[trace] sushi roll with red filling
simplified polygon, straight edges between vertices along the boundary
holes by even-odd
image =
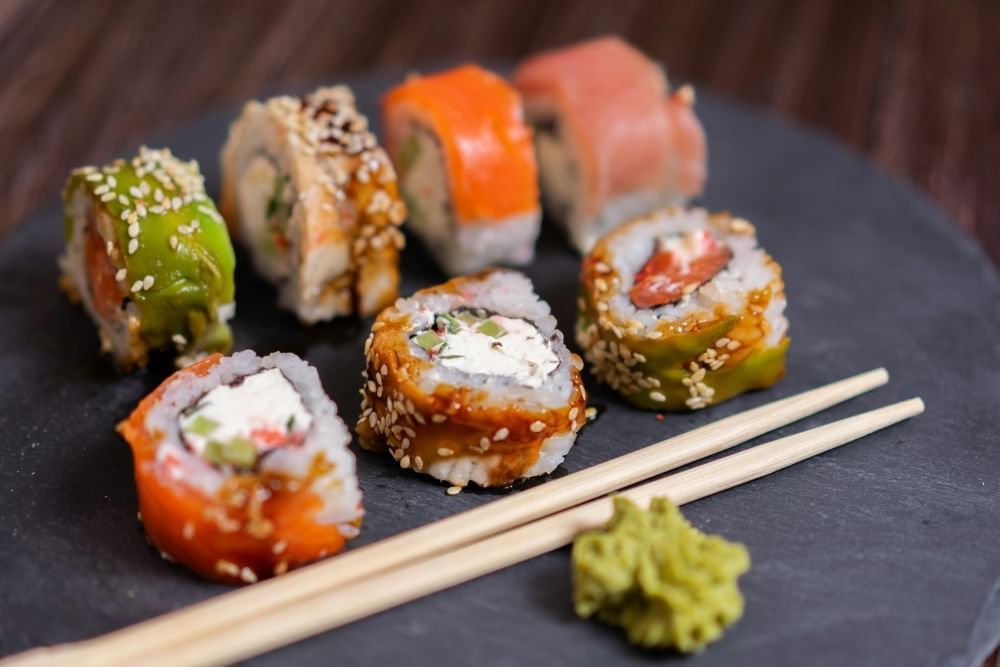
[[[341,316],[372,316],[395,299],[399,280],[398,261],[404,239],[398,228],[407,212],[397,192],[396,175],[388,158],[368,128],[368,119],[357,110],[353,94],[345,85],[318,89],[302,97],[277,96],[264,102],[250,101],[232,126],[222,154],[222,188],[221,207],[236,239],[248,248],[257,272],[278,286],[280,305],[296,314],[303,323],[313,323]]]
[[[707,152],[705,134],[693,110],[694,92],[688,85],[672,92],[660,65],[617,37],[605,37],[533,56],[518,67],[512,81],[524,97],[527,117],[534,130],[545,209],[566,227],[571,243],[581,252],[587,252],[599,237],[630,218],[669,204],[681,203],[701,193],[706,175]]]
[[[585,420],[585,391],[580,377],[581,359],[567,350],[548,305],[535,295],[530,281],[517,271],[492,270],[419,291],[382,312],[374,323],[366,348],[362,411],[357,427],[362,447],[373,450],[388,450],[401,466],[462,487],[474,482],[481,486],[500,486],[553,471],[565,458]]]
[[[294,355],[281,353],[260,357],[248,350],[226,357],[216,354],[175,373],[150,394],[117,429],[132,447],[141,518],[149,539],[165,557],[181,563],[208,578],[249,584],[337,552],[358,532],[363,511],[348,430],[322,388],[316,370]]]
[[[205,192],[203,179],[196,162],[179,161],[168,149],[155,150],[144,147],[130,160],[119,159],[100,167],[87,166],[74,170],[63,193],[66,250],[59,260],[61,271],[60,285],[73,301],[79,301],[97,326],[103,352],[110,353],[124,370],[146,365],[152,353],[162,350],[177,357],[178,365],[185,365],[207,353],[228,351],[233,340],[227,322],[234,314],[234,253],[224,221]]]
[[[691,410],[707,407],[748,390],[770,386],[784,375],[788,324],[784,314],[786,303],[781,268],[758,244],[754,227],[748,221],[725,214],[711,215],[700,209],[684,210],[665,209],[626,223],[600,240],[584,260],[576,337],[594,374],[637,407],[659,410]]]

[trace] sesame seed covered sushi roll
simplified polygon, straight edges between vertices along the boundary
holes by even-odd
[[[664,410],[700,409],[752,389],[768,387],[784,376],[788,323],[784,315],[786,303],[780,266],[758,245],[754,227],[745,220],[724,214],[709,215],[702,209],[681,210],[672,207],[629,222],[602,238],[584,260],[576,335],[594,374],[637,407]]]
[[[174,373],[140,404],[117,428],[131,446],[142,521],[150,541],[166,556],[213,580],[251,583],[339,551],[358,531],[363,511],[348,430],[322,388],[316,370],[293,354],[275,353],[261,358],[249,350],[226,357],[216,354]]]
[[[361,414],[357,427],[362,447],[372,450],[388,450],[400,465],[461,487],[473,482],[481,486],[499,486],[551,472],[563,461],[585,419],[585,391],[580,377],[581,359],[567,350],[548,305],[537,297],[528,278],[512,270],[491,270],[423,290],[380,313],[365,346],[367,362]]]
[[[571,242],[580,252],[588,252],[599,237],[630,218],[670,204],[678,204],[701,193],[706,175],[707,152],[705,134],[693,108],[694,92],[688,85],[671,92],[661,66],[617,37],[604,37],[533,56],[518,67],[512,80],[524,98],[527,117],[534,130],[544,203],[548,212],[566,228]]]
[[[234,255],[225,224],[204,189],[203,179],[195,162],[181,162],[166,149],[156,151],[143,147],[132,160],[116,160],[102,167],[83,167],[73,171],[63,192],[66,250],[59,260],[61,270],[60,285],[73,301],[80,301],[98,328],[102,350],[111,354],[123,369],[147,365],[151,351],[164,349],[176,354],[181,366],[208,352],[229,350],[233,338],[226,322],[234,313]]]
[[[400,174],[400,181],[409,212],[408,227],[419,235],[447,274],[454,275],[474,272],[494,264],[523,265],[532,261],[541,218],[536,167],[530,131],[524,122],[521,100],[516,90],[500,77],[474,65],[467,65],[431,76],[413,77],[388,92],[383,101],[383,121],[387,146]]]
[[[396,299],[399,278],[398,259],[405,240],[398,228],[407,212],[397,192],[396,176],[387,156],[368,127],[367,118],[358,111],[353,94],[345,85],[318,89],[301,98],[284,96],[246,103],[241,115],[232,125],[222,155],[222,210],[233,228],[235,238],[248,248],[257,272],[278,286],[280,304],[309,324],[339,316],[372,315]]]

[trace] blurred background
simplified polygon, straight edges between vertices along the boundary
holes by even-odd
[[[619,33],[665,64],[673,83],[688,81],[825,131],[917,186],[986,247],[996,263],[1000,261],[1000,47],[1000,3],[995,0],[755,0],[600,1],[488,0],[457,2],[442,0],[152,1],[148,0],[0,0],[0,143],[5,155],[0,181],[6,204],[0,233],[32,210],[54,199],[69,167],[106,157],[155,131],[179,124],[205,110],[238,103],[255,94],[304,83],[334,81],[339,73],[372,68],[410,68],[445,59],[506,60],[602,33]]]

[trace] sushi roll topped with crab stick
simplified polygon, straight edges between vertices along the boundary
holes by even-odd
[[[669,204],[679,204],[701,193],[706,176],[707,151],[705,133],[694,111],[694,90],[688,86],[671,91],[661,66],[618,37],[603,37],[530,57],[517,68],[512,81],[524,97],[527,117],[534,130],[545,209],[566,228],[571,243],[581,252],[588,252],[598,238],[628,219]]]
[[[707,407],[748,390],[767,387],[779,380],[785,372],[788,322],[784,315],[786,303],[781,268],[758,244],[754,227],[744,219],[697,209],[685,210],[670,208],[626,223],[600,240],[583,261],[576,337],[595,375],[637,407],[659,410],[692,410]]]
[[[357,108],[353,93],[345,86],[321,87],[302,97],[279,96],[262,102],[249,101],[231,128],[221,156],[223,182],[221,206],[237,240],[249,249],[256,271],[278,287],[281,306],[295,313],[302,322],[310,324],[340,316],[372,316],[395,299],[399,280],[398,260],[405,241],[398,227],[407,214],[398,194],[395,171],[369,128],[367,119]]]
[[[205,192],[203,178],[196,163],[178,160],[168,149],[156,150],[144,147],[130,160],[119,159],[100,167],[87,166],[74,170],[63,191],[66,250],[59,260],[61,271],[60,285],[73,301],[80,301],[98,328],[102,350],[111,354],[124,370],[148,364],[151,353],[161,349],[176,356],[182,366],[208,353],[229,350],[233,339],[226,321],[234,315],[234,254],[224,221]]]
[[[132,447],[141,518],[149,539],[164,557],[177,561],[208,578],[237,583],[252,583],[337,552],[358,532],[362,515],[361,499],[348,430],[321,386],[316,370],[292,354],[274,353],[261,358],[249,350],[226,357],[216,354],[175,373],[150,394],[117,429]]]
[[[491,270],[420,291],[388,308],[377,318],[365,346],[367,363],[364,375],[362,411],[357,428],[363,448],[389,451],[400,466],[448,482],[458,488],[474,483],[483,486],[500,486],[553,471],[564,459],[585,419],[585,392],[580,375],[582,360],[567,349],[548,306],[535,295],[529,279],[512,270]]]
[[[429,76],[413,76],[387,93],[382,102],[383,125],[387,147],[399,172],[401,187],[409,212],[408,226],[420,237],[447,274],[454,275],[471,273],[495,264],[524,265],[532,261],[541,218],[537,174],[531,131],[525,124],[521,99],[517,91],[500,77],[475,65],[467,65]]]

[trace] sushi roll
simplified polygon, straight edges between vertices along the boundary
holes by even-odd
[[[168,350],[182,366],[207,353],[228,351],[233,340],[227,322],[234,313],[234,254],[225,224],[205,190],[197,163],[179,161],[168,149],[156,150],[143,147],[132,160],[116,160],[102,167],[85,166],[73,171],[63,192],[66,250],[59,260],[61,272],[60,285],[73,301],[79,301],[98,328],[102,350],[111,354],[123,369],[146,365],[153,350]]]
[[[754,227],[745,220],[725,214],[711,215],[700,209],[684,210],[671,208],[630,221],[601,239],[583,261],[576,337],[594,374],[637,407],[658,410],[697,410],[752,389],[768,387],[784,376],[788,323],[784,315],[786,303],[780,265],[758,246]]]
[[[527,117],[534,130],[545,209],[566,228],[570,241],[580,252],[588,252],[598,238],[631,217],[668,205],[682,203],[701,193],[706,175],[706,137],[693,109],[694,91],[686,85],[671,94],[666,77],[659,65],[619,38],[605,37],[531,57],[517,68],[512,81],[524,97]]]
[[[484,486],[503,486],[516,480],[550,473],[563,461],[585,420],[585,393],[580,374],[582,359],[568,351],[548,305],[535,295],[530,281],[522,274],[509,270],[493,270],[458,278],[400,300],[380,314],[365,345],[366,360],[361,413],[357,427],[361,445],[368,450],[389,451],[399,465],[463,488],[471,482]]]
[[[173,374],[145,399],[117,429],[132,447],[141,518],[150,541],[166,558],[179,562],[206,577],[222,581],[252,583],[339,551],[359,530],[362,508],[349,432],[321,386],[316,370],[294,355],[277,352],[261,358],[251,351],[241,351],[228,358],[215,354]]]
[[[301,321],[310,324],[339,316],[372,315],[396,299],[399,280],[398,260],[405,241],[397,226],[405,219],[406,209],[398,195],[395,171],[368,126],[367,118],[358,111],[352,92],[345,86],[320,88],[303,97],[280,96],[263,102],[250,101],[231,127],[221,158],[223,180],[221,206],[237,240],[247,247],[257,272],[278,287],[280,305],[296,314]]]
[[[532,261],[541,218],[535,158],[532,148],[531,132],[525,125],[520,95],[500,77],[471,64],[432,76],[412,77],[389,92],[382,101],[383,123],[388,150],[399,172],[401,187],[409,212],[409,226],[424,242],[446,273],[453,275],[471,273],[495,264],[524,265]]]

